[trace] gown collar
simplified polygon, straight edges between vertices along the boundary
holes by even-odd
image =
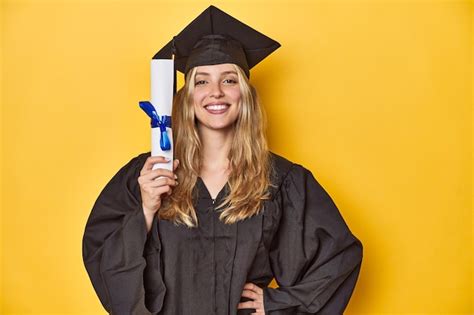
[[[197,180],[198,194],[198,198],[201,199],[208,199],[217,201],[222,199],[226,197],[229,193],[230,189],[228,181],[224,186],[219,192],[215,199],[213,198],[212,197],[207,187],[204,182],[200,176],[198,176]]]

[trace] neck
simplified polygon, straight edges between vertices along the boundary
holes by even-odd
[[[214,130],[206,128],[198,128],[202,146],[202,171],[209,171],[214,172],[227,171],[229,160],[228,162],[228,157],[233,139],[234,133],[234,129],[230,128],[226,130]]]

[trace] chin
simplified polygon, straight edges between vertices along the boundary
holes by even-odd
[[[219,131],[219,130],[223,131],[227,131],[235,128],[235,122],[230,122],[228,123],[200,123],[201,127],[203,127],[207,129],[210,129],[215,131]]]
[[[230,124],[226,125],[213,125],[209,126],[210,129],[217,130],[227,131],[231,129],[234,129],[235,125],[233,124]]]

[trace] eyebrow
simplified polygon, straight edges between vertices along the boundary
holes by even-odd
[[[224,71],[226,72],[222,72],[221,75],[232,74],[238,75],[237,74],[237,72],[233,71]],[[198,72],[197,71],[196,76],[198,75],[209,76],[210,74],[206,72]]]

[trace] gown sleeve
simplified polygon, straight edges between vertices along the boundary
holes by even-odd
[[[294,164],[283,181],[279,193],[278,207],[281,212],[279,226],[269,250],[270,263],[278,288],[264,287],[264,305],[266,313],[271,315],[294,314],[326,314],[331,315],[342,314],[351,296],[357,280],[362,260],[362,243],[352,234],[331,198],[313,176],[311,172],[300,165]]]
[[[84,264],[96,293],[105,309],[111,314],[148,314],[158,312],[161,307],[166,289],[161,276],[160,247],[157,229],[157,220],[155,215],[151,232],[147,234],[145,217],[143,212],[139,185],[137,180],[141,169],[147,156],[143,154],[134,158],[119,170],[117,174],[112,178],[101,192],[92,209],[85,228],[82,251]]]

